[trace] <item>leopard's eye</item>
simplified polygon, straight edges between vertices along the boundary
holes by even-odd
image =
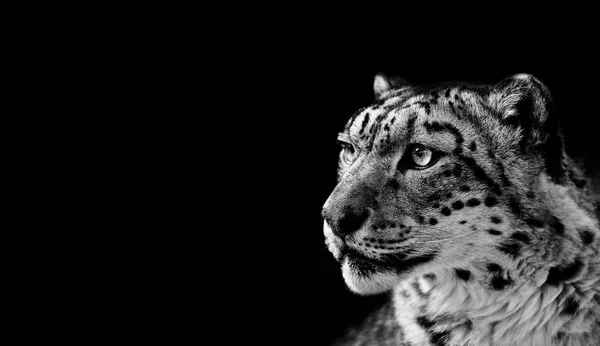
[[[414,168],[420,169],[426,168],[434,164],[437,158],[436,157],[435,152],[428,148],[420,144],[416,144],[412,147],[411,154],[412,161]]]
[[[352,144],[345,143],[341,152],[340,155],[345,164],[350,164],[355,161],[358,155],[357,156],[357,151]]]
[[[420,167],[426,166],[428,165],[432,158],[433,154],[431,150],[421,145],[415,145],[415,146],[412,151],[412,159],[416,166],[422,166]]]

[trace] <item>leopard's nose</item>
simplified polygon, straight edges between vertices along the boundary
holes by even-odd
[[[344,237],[345,235],[349,235],[357,231],[362,227],[369,216],[369,212],[366,208],[357,210],[353,208],[349,207],[345,211],[337,223],[337,227],[333,228],[334,232],[338,233],[339,236]]]

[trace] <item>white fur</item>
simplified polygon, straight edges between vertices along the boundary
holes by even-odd
[[[395,316],[398,322],[402,327],[405,334],[408,340],[411,340],[411,343],[416,346],[428,346],[428,336],[424,330],[416,323],[415,318],[418,314],[420,309],[418,298],[411,301],[411,298],[406,298],[399,292],[404,291],[410,291],[411,289],[408,281],[404,281],[394,288]]]
[[[395,274],[386,272],[380,272],[370,275],[367,277],[357,274],[355,270],[348,264],[348,259],[345,259],[342,268],[342,275],[347,285],[353,292],[366,295],[382,293],[389,290],[399,283],[399,279]]]

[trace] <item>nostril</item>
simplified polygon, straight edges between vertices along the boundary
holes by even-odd
[[[367,209],[362,209],[357,212],[355,212],[352,208],[348,208],[339,221],[337,229],[342,235],[347,235],[352,233],[360,229],[366,220],[369,216],[369,213]]]

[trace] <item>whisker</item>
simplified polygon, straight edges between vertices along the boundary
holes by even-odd
[[[445,228],[439,227],[421,226],[415,226],[411,227],[414,228],[416,230],[428,230],[443,231],[449,228],[447,227],[443,227]]]
[[[446,238],[437,240],[428,241],[420,242],[421,244],[424,243],[432,243],[444,241],[451,240],[463,237],[468,235],[479,231],[480,230],[476,230],[463,234],[453,237]]]
[[[385,255],[391,255],[397,259],[398,261],[402,261],[402,259],[397,255],[393,253],[390,253]]]

